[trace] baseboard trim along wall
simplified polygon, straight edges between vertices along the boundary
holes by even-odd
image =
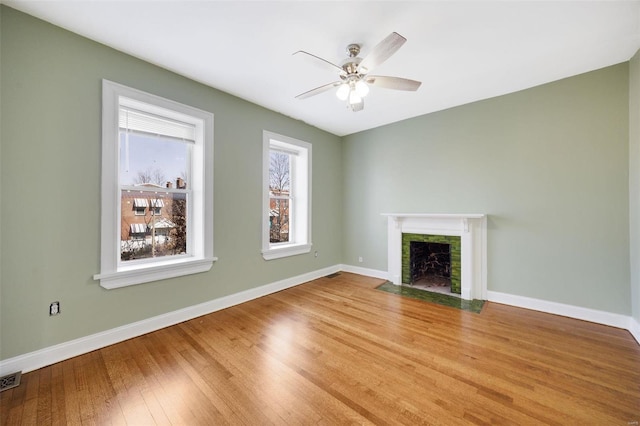
[[[383,271],[366,268],[350,265],[343,264],[339,266],[341,271],[372,277],[377,278],[388,280],[389,274],[387,271]]]
[[[230,295],[105,331],[4,360],[0,362],[0,377],[18,371],[25,373],[135,337],[261,297],[334,273],[341,271],[383,279],[388,279],[388,272],[343,264],[328,267]],[[618,314],[498,292],[488,291],[488,301],[574,318],[628,330],[640,345],[640,323],[631,317]]]
[[[630,325],[628,329],[638,343],[640,344],[640,324],[637,320],[632,317],[630,320]]]
[[[630,331],[632,318],[628,316],[565,304],[537,299],[527,297],[492,291],[488,291],[488,300],[492,302],[544,312],[606,325],[618,328],[626,329]]]
[[[0,377],[18,371],[25,373],[80,355],[117,343],[201,316],[277,292],[340,271],[340,264],[282,280],[226,296],[196,305],[170,312],[126,325],[73,340],[15,357],[0,361]]]

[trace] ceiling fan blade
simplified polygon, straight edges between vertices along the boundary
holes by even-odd
[[[310,97],[324,92],[329,90],[342,84],[342,82],[341,81],[338,81],[323,85],[298,95],[294,98],[301,99],[305,99]]]
[[[342,67],[331,62],[320,57],[305,51],[300,50],[295,52],[294,51],[293,55],[300,54],[304,54],[312,57],[320,61],[333,68],[333,69],[337,69],[340,73],[345,73]]]
[[[393,32],[374,47],[371,51],[360,63],[358,67],[358,72],[365,74],[388,59],[391,56],[406,42],[407,39],[395,32]]]
[[[365,82],[370,85],[383,88],[397,90],[413,91],[417,91],[421,84],[421,82],[404,78],[396,77],[384,76],[370,75],[365,78]]]

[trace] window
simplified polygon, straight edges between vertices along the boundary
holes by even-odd
[[[163,206],[164,208],[164,202],[161,198],[157,198],[155,199],[151,199],[151,214],[154,215],[161,215],[161,210]],[[174,206],[171,207],[174,207],[174,212],[179,214],[177,215],[182,216],[183,216],[183,212],[182,212],[178,209],[177,208],[176,210]],[[171,182],[167,182],[168,185]]]
[[[147,200],[143,198],[134,198],[133,206],[134,212],[135,215],[140,216],[144,216],[146,213],[146,211],[148,204]]]
[[[264,258],[268,260],[310,252],[311,246],[311,144],[288,137],[265,131],[263,135],[263,242],[262,253]]]
[[[216,259],[213,255],[213,114],[111,82],[103,80],[102,189],[101,272],[94,276],[106,288],[113,288],[208,271]]]

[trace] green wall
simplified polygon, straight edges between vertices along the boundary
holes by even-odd
[[[519,92],[438,112],[348,136],[343,139],[344,193],[344,218],[343,263],[387,271],[387,220],[379,213],[488,213],[488,290],[629,315],[631,311],[629,278],[628,117],[629,88],[628,77],[629,65],[625,63]],[[360,255],[365,259],[363,263],[356,262]]]
[[[0,359],[4,359],[290,277],[341,263],[342,185],[341,138],[182,77],[6,7],[2,5],[1,30],[1,174],[1,328]],[[104,78],[215,113],[215,227],[215,254],[219,259],[208,273],[106,291],[91,277],[99,271],[101,112],[101,82]],[[310,254],[266,262],[261,255],[262,133],[264,129],[310,142],[313,146],[313,248]],[[60,300],[62,315],[48,317],[49,302]]]
[[[631,290],[632,316],[640,325],[640,51],[638,51],[630,62],[630,70],[629,137],[629,168],[630,172],[629,189],[630,215],[630,232],[631,244],[630,248],[631,270]]]

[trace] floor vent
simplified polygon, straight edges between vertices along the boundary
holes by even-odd
[[[326,278],[333,278],[339,276],[340,274],[341,273],[337,272],[326,276]]]
[[[21,377],[21,372],[17,372],[1,377],[0,380],[0,392],[9,389],[19,386]]]

